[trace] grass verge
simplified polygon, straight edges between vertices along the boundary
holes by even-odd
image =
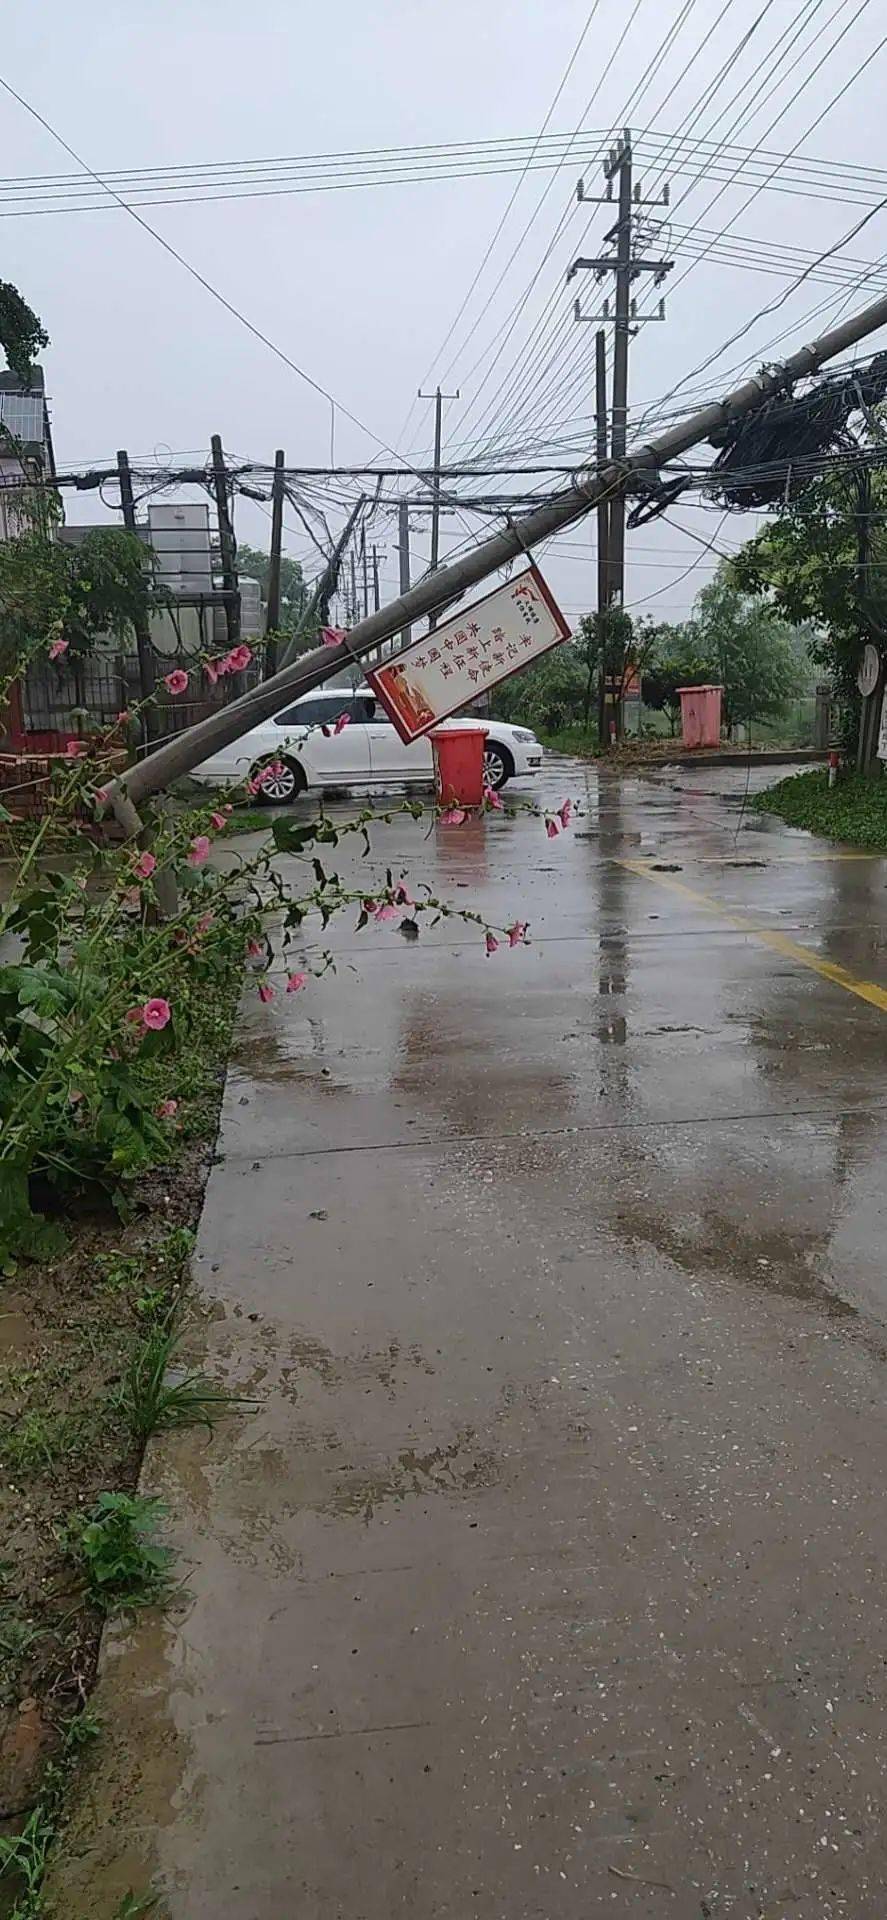
[[[776,814],[788,824],[861,848],[887,852],[887,779],[847,773],[841,776],[833,789],[829,790],[827,770],[818,769],[791,776],[755,796],[750,804],[756,811]]]
[[[0,1723],[0,1920],[41,1920],[43,1874],[79,1745],[73,1733],[94,1678],[101,1629],[108,1612],[162,1598],[166,1562],[151,1527],[157,1519],[134,1495],[146,1433],[160,1426],[213,1417],[225,1399],[194,1374],[171,1384],[165,1372],[175,1344],[174,1328],[209,1170],[239,984],[235,980],[227,994],[205,1006],[191,1035],[191,1092],[183,1107],[179,1157],[141,1180],[134,1192],[132,1217],[124,1225],[104,1215],[69,1222],[67,1249],[57,1261],[21,1266],[0,1295]],[[149,1911],[134,1892],[130,1914]]]

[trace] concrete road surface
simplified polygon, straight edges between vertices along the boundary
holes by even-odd
[[[554,842],[527,816],[424,832],[403,819],[377,832],[371,862],[347,851],[337,864],[379,877],[389,865],[500,922],[529,919],[531,945],[485,958],[477,933],[450,922],[410,943],[393,928],[333,926],[338,974],[265,1008],[248,987],[195,1266],[206,1314],[195,1342],[212,1374],[258,1402],[216,1430],[168,1437],[149,1450],[145,1483],[166,1498],[189,1594],[163,1621],[145,1618],[108,1639],[98,1701],[107,1729],[87,1772],[53,1893],[57,1917],[110,1920],[128,1889],[157,1891],[167,1920],[584,1920],[598,1914],[683,1920],[882,1920],[887,1908],[884,1697],[887,1656],[887,1260],[885,1256],[887,865],[742,816],[743,773],[704,771],[600,782],[577,763],[549,760],[542,784],[552,805],[571,792],[585,812]]]

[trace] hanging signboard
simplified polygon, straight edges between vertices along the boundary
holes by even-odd
[[[392,660],[367,673],[366,679],[385,708],[402,740],[408,744],[472,701],[481,692],[496,685],[570,636],[570,628],[537,568],[533,565],[438,627]]]

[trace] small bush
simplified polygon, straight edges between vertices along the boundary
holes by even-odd
[[[156,1603],[167,1595],[170,1585],[171,1552],[157,1541],[157,1531],[167,1512],[160,1500],[134,1495],[107,1492],[100,1495],[89,1517],[75,1516],[70,1524],[70,1539],[74,1554],[85,1572],[92,1598],[107,1614]]]

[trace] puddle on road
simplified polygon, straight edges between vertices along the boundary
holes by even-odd
[[[823,1245],[822,1235],[797,1231],[785,1236],[767,1232],[757,1235],[739,1230],[736,1221],[710,1212],[699,1218],[696,1227],[661,1218],[639,1206],[621,1207],[610,1217],[610,1226],[629,1244],[647,1244],[693,1277],[728,1275],[756,1289],[822,1309],[831,1319],[856,1319],[858,1310],[839,1295],[813,1270],[812,1261]]]

